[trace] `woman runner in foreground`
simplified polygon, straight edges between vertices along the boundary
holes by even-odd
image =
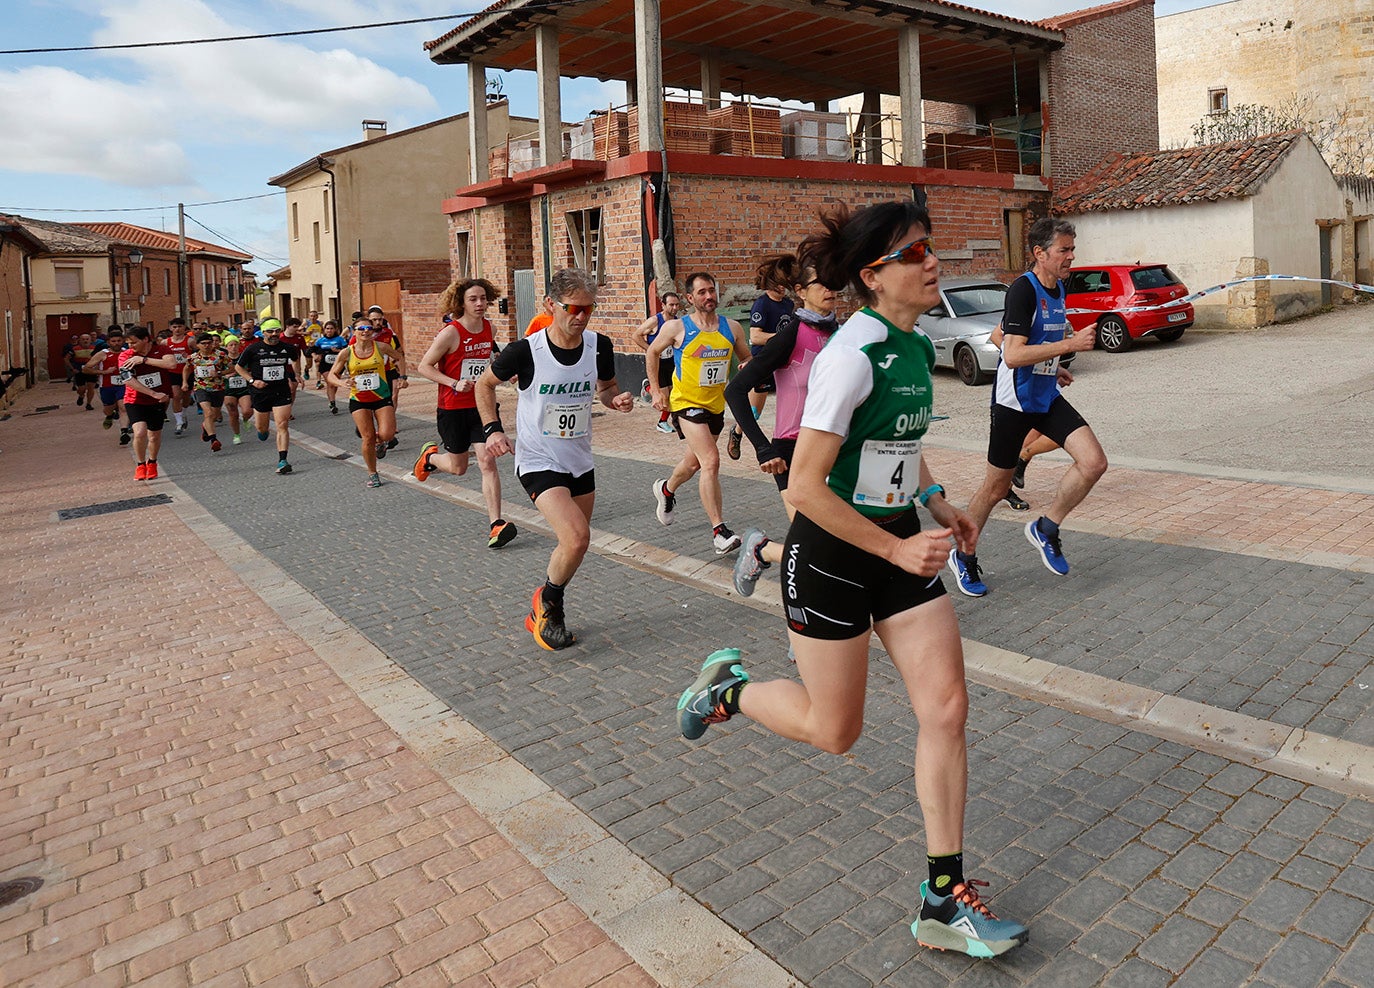
[[[822,283],[838,290],[848,285],[866,305],[840,328],[814,362],[787,492],[797,512],[783,550],[783,599],[800,679],[751,683],[736,648],[712,653],[678,703],[679,727],[688,740],[739,712],[781,735],[836,754],[849,750],[862,732],[871,633],[876,632],[906,685],[919,727],[915,758],[916,789],[925,824],[929,872],[912,932],[920,944],[986,958],[1004,953],[1028,939],[1024,925],[996,918],[963,873],[962,850],[967,784],[966,720],[968,704],[958,620],[940,578],[952,537],[961,545],[972,543],[978,532],[968,516],[948,502],[921,455],[921,441],[931,416],[933,345],[914,328],[918,315],[938,303],[938,269],[926,209],[912,202],[891,202],[823,217],[825,231],[803,242],[801,255]],[[919,500],[942,528],[923,532],[914,506]]]

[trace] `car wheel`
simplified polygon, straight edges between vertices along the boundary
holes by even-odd
[[[1100,320],[1097,327],[1097,343],[1100,348],[1112,353],[1124,352],[1130,348],[1132,341],[1126,324],[1119,316],[1109,315]]]
[[[1174,342],[1181,338],[1185,331],[1184,328],[1162,330],[1155,334],[1160,341],[1167,342]]]
[[[981,369],[978,363],[977,356],[970,346],[959,346],[954,355],[954,366],[963,383],[970,386],[974,386],[986,383],[989,379],[989,375]]]

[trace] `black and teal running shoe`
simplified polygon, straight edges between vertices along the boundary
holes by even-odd
[[[920,887],[922,901],[918,917],[911,926],[913,935],[921,945],[944,951],[953,951],[980,958],[997,957],[1026,942],[1030,932],[1022,924],[997,918],[981,900],[975,886],[987,886],[986,882],[970,881],[956,885],[948,896],[933,895],[929,890],[929,881],[923,881]]]
[[[694,740],[704,735],[707,725],[726,721],[738,710],[739,692],[749,681],[749,676],[740,662],[740,650],[729,647],[712,653],[706,659],[696,680],[682,695],[677,706],[680,731],[686,739]]]

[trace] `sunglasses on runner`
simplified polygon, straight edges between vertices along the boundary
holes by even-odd
[[[879,267],[891,262],[904,263],[922,263],[927,256],[936,253],[931,237],[925,237],[913,241],[865,266],[870,269]]]
[[[583,305],[558,301],[555,303],[571,316],[576,317],[584,314],[591,315],[594,311],[596,307],[596,303],[587,304]]]

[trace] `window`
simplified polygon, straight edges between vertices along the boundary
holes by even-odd
[[[148,295],[150,292],[150,270],[145,266],[142,270],[142,287],[141,291],[144,296]]]
[[[312,307],[314,311],[323,311],[323,284],[312,284]],[[308,312],[304,315],[308,318]]]
[[[315,221],[312,226],[314,261],[318,264],[321,260],[321,224]]]
[[[455,234],[454,247],[454,260],[456,268],[456,277],[461,280],[470,277],[469,259],[470,243],[470,233],[466,231],[460,231]]]
[[[330,229],[331,216],[330,199],[330,190],[327,188],[323,190],[323,210],[324,224],[323,228],[327,233]]]
[[[126,266],[122,270],[122,292],[127,295],[131,292],[131,273],[130,268]]]
[[[55,287],[58,296],[64,298],[76,298],[84,295],[83,278],[83,266],[54,265]]]
[[[601,245],[601,207],[571,211],[564,214],[569,236],[569,243],[574,265],[592,274],[598,284],[604,282]]]
[[[1028,266],[1026,262],[1025,213],[1021,210],[1004,210],[1004,252],[1007,270],[1019,272],[1026,270]]]
[[[163,271],[163,294],[169,297],[172,293],[171,280],[171,269],[166,267]]]
[[[291,214],[292,240],[300,240],[300,234],[299,209],[299,203],[293,202],[291,205]]]
[[[1111,282],[1109,272],[1102,270],[1082,270],[1072,272],[1067,285],[1067,294],[1094,294],[1111,291]]]
[[[1227,88],[1221,88],[1209,89],[1208,94],[1208,112],[1212,115],[1219,115],[1227,113],[1229,108],[1228,93]]]

